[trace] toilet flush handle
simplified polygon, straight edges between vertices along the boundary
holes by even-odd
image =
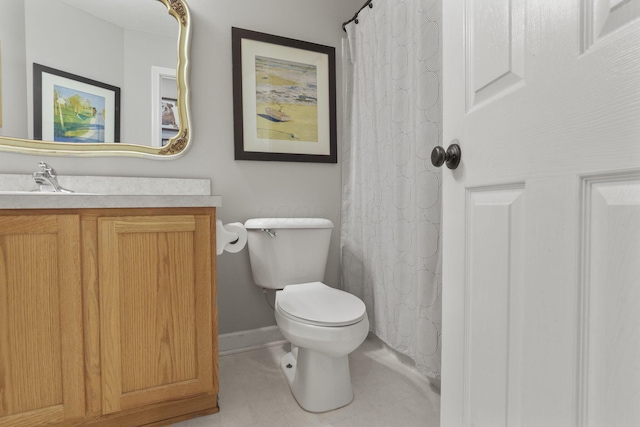
[[[261,229],[261,231],[266,232],[269,236],[273,238],[277,236],[277,233],[274,231],[270,229]]]

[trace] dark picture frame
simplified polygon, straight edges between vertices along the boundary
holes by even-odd
[[[115,86],[35,63],[33,67],[34,131],[34,139],[55,142],[82,143],[93,143],[100,142],[105,143],[120,142],[120,88]]]
[[[336,67],[334,47],[277,36],[234,27],[232,32],[234,127],[235,160],[248,160],[337,163],[336,92]]]

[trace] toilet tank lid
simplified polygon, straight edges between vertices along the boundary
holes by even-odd
[[[333,224],[330,220],[321,218],[257,218],[247,220],[244,225],[248,229],[282,229],[315,228],[333,228]]]

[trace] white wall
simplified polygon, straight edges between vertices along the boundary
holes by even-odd
[[[26,91],[26,70],[24,26],[24,15],[23,0],[5,0],[2,4],[2,13],[0,13],[0,50],[2,69],[2,113],[3,117],[0,135],[27,138],[27,99],[24,95]]]
[[[30,0],[25,3],[25,21],[27,73],[28,82],[27,91],[29,118],[29,137],[33,138],[32,81],[32,64],[36,63],[122,88],[124,82],[123,63],[124,31],[119,27],[97,18],[59,1],[53,0]],[[65,45],[60,45],[59,40],[74,41]],[[55,15],[57,19],[49,19]]]
[[[159,161],[130,158],[83,158],[34,156],[0,153],[0,173],[28,173],[34,171],[39,160],[51,161],[59,174],[211,178],[213,193],[223,196],[223,207],[219,209],[219,217],[225,222],[240,221],[259,216],[321,216],[331,219],[336,225],[333,235],[326,281],[330,285],[339,285],[339,227],[341,192],[341,165],[279,162],[234,161],[231,41],[231,26],[238,27],[332,46],[336,48],[338,83],[337,105],[339,145],[340,141],[342,114],[340,45],[344,33],[341,26],[363,4],[364,0],[221,0],[187,0],[192,13],[194,34],[191,52],[192,118],[193,146],[183,157],[174,161]],[[251,329],[275,324],[272,309],[267,305],[261,292],[252,282],[247,250],[237,254],[224,254],[218,258],[218,297],[220,332],[225,333]]]
[[[177,61],[177,39],[173,39],[129,30],[124,32],[125,41],[124,46],[124,85],[121,94],[121,104],[123,113],[121,117],[121,141],[147,145],[152,145],[152,133],[151,124],[152,106],[150,100],[152,95],[151,78],[151,66],[174,68]],[[159,115],[159,105],[153,111]],[[177,86],[173,92],[177,92]]]

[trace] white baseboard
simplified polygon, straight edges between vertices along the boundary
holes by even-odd
[[[280,332],[278,326],[274,326],[264,327],[251,330],[242,331],[226,334],[219,335],[218,339],[219,355],[225,355],[268,347],[285,343],[286,341]]]

